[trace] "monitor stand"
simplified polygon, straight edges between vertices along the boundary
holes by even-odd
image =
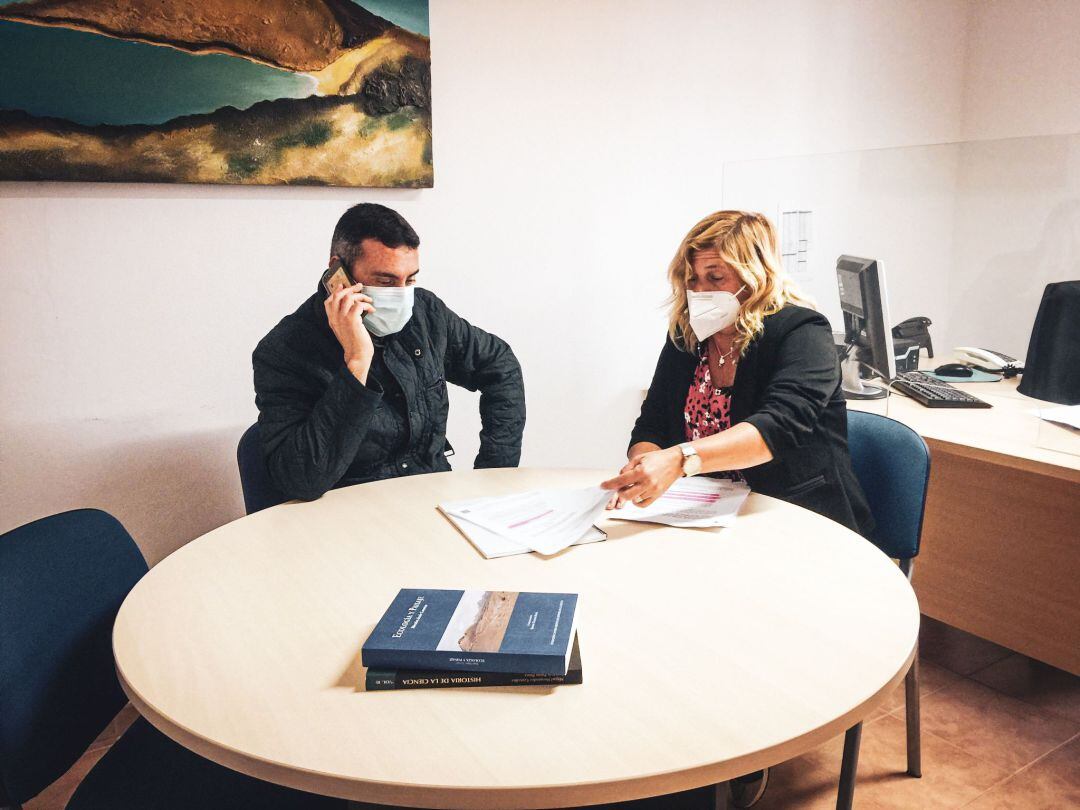
[[[865,384],[859,374],[859,363],[853,350],[841,363],[842,377],[842,389],[846,399],[859,400],[868,400],[885,398],[889,393],[886,389],[878,386]]]

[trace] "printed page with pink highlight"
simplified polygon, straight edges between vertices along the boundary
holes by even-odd
[[[746,482],[704,477],[689,477],[677,480],[660,498],[645,507],[638,507],[630,503],[608,515],[614,519],[656,523],[684,528],[729,527],[734,524],[738,513],[751,491]]]

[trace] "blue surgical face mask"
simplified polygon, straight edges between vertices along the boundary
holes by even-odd
[[[400,332],[412,316],[415,295],[413,287],[376,287],[364,285],[363,293],[371,297],[375,312],[367,314],[363,319],[364,325],[371,334],[380,337]]]

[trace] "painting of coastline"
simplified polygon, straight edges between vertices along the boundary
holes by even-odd
[[[4,0],[0,0],[0,180],[29,180],[327,185],[359,187],[431,187],[433,183],[428,0]]]

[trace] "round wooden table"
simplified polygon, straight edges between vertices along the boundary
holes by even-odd
[[[862,537],[816,514],[768,497],[752,494],[732,529],[690,530],[606,520],[607,541],[572,548],[550,559],[528,554],[486,561],[435,508],[440,501],[540,488],[594,486],[612,471],[505,469],[414,476],[334,491],[315,502],[286,504],[230,523],[182,547],[150,571],[124,601],[114,628],[114,648],[120,680],[136,708],[158,729],[204,757],[256,777],[313,792],[356,800],[432,808],[554,808],[647,797],[711,784],[789,759],[845,731],[877,706],[903,677],[915,651],[920,612],[912,589],[895,565]],[[476,688],[363,692],[359,650],[371,629],[401,587],[578,592],[584,684],[558,687]]]

